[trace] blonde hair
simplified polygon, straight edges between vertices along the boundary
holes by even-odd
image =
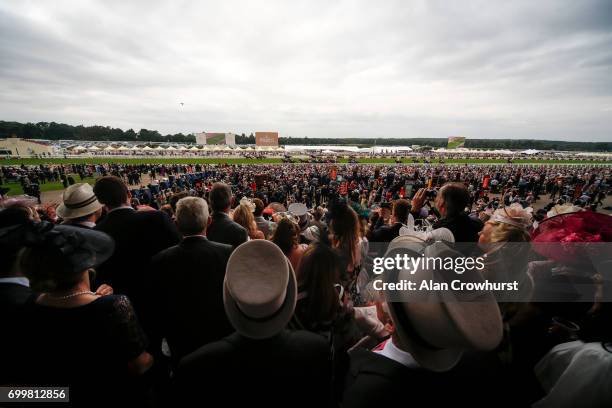
[[[245,228],[249,233],[249,235],[256,232],[257,228],[256,227],[255,219],[250,207],[244,204],[240,204],[233,212],[232,216],[233,220]]]
[[[528,210],[523,209],[521,205],[512,205],[497,209],[486,223],[495,227],[491,233],[490,239],[492,243],[499,242],[529,242],[531,239],[527,229],[531,223],[531,214]]]
[[[505,223],[490,220],[486,223],[492,225],[495,227],[492,231],[490,236],[490,240],[492,243],[503,242],[528,242],[531,240],[528,232],[526,229]]]

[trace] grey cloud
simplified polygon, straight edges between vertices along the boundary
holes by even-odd
[[[277,129],[284,135],[318,137],[376,136],[437,137],[460,134],[470,137],[498,137],[609,140],[612,126],[612,2],[606,0],[515,2],[468,1],[398,1],[372,2],[347,0],[331,2],[320,1],[128,2],[115,1],[43,2],[10,1],[0,4],[0,120],[49,121],[157,129],[169,133],[208,130],[229,130],[246,133],[260,129]]]

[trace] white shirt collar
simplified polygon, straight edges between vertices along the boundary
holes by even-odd
[[[183,239],[192,238],[206,238],[206,236],[201,234],[195,234],[193,235],[189,235],[183,236]]]
[[[122,205],[124,206],[117,207],[110,210],[107,212],[109,213],[113,212],[117,210],[125,209],[129,209],[133,211],[135,210],[130,206],[128,205]]]
[[[376,350],[375,352],[395,361],[407,367],[412,368],[420,368],[420,366],[412,356],[411,354],[407,352],[400,349],[394,345],[391,338],[386,341],[386,342],[382,350]]]
[[[71,226],[79,225],[84,226],[90,228],[94,228],[96,225],[96,223],[89,221],[83,221],[81,222],[73,223],[69,222],[61,224]]]
[[[23,286],[28,287],[30,286],[28,278],[24,277],[7,277],[5,278],[0,278],[0,283],[11,283]]]

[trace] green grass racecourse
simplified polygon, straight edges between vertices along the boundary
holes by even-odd
[[[165,157],[149,158],[135,158],[93,157],[91,158],[54,158],[40,159],[36,158],[10,159],[0,159],[0,165],[6,165],[75,164],[105,164],[109,163],[120,164],[274,164],[283,163],[280,158],[249,159],[245,158],[169,158]],[[532,159],[527,158],[525,159],[516,159],[512,163],[525,164],[582,164],[605,165],[612,165],[612,161],[566,160],[554,160]],[[444,163],[451,164],[505,164],[506,160],[490,159],[447,159]],[[391,158],[362,158],[358,160],[359,163],[384,164],[395,163],[395,159]],[[403,159],[402,163],[409,164],[413,163],[411,159]],[[339,163],[348,163],[349,159],[339,159]],[[416,163],[423,163],[422,159]],[[434,161],[433,164],[439,163]]]
[[[24,193],[20,183],[14,182],[9,182],[1,185],[0,184],[0,188],[8,188],[9,190],[8,195],[14,196],[15,195],[20,195]],[[60,190],[64,189],[62,182],[48,182],[40,185],[41,192]],[[71,174],[76,183],[85,182],[93,185],[97,179],[94,177],[87,177],[82,180],[80,178],[77,174]]]

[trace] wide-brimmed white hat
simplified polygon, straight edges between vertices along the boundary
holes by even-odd
[[[307,206],[303,203],[293,203],[289,205],[288,210],[291,214],[297,217],[301,217],[306,215],[308,212]]]
[[[404,302],[393,301],[390,291],[385,291],[388,308],[400,342],[399,347],[410,353],[421,366],[430,370],[440,372],[450,370],[459,362],[464,351],[473,350],[492,350],[500,343],[503,333],[503,325],[500,310],[492,293],[487,291],[462,292],[455,297],[453,293],[430,290],[424,293],[420,292],[412,302],[410,293],[406,293]],[[449,280],[439,271],[420,267],[413,275],[408,269],[400,269],[386,275],[387,282],[399,282],[404,279],[415,282],[417,289],[423,281],[431,281],[440,282]],[[461,255],[443,242],[437,241],[427,246],[424,251],[425,257],[460,257]],[[466,270],[461,276],[461,282],[480,282],[484,280],[480,272],[476,270]],[[404,238],[397,243],[406,243],[406,250],[411,251],[414,243]],[[397,244],[394,249],[399,250]]]
[[[441,241],[453,244],[455,241],[453,233],[448,228],[440,228],[430,231],[421,231],[411,230],[413,231],[400,230],[400,235],[394,238],[389,244],[386,251],[389,252],[395,249],[406,249],[418,253],[422,253],[426,246],[434,242]]]
[[[70,186],[63,192],[63,202],[58,206],[57,211],[58,216],[64,219],[72,219],[82,217],[93,213],[102,208],[103,206],[97,199],[90,184],[86,183],[78,183]]]
[[[228,261],[224,283],[224,291],[223,295],[225,310],[229,320],[238,333],[246,337],[257,339],[269,338],[281,332],[286,326],[292,317],[295,308],[297,296],[297,287],[295,275],[292,266],[279,247],[270,241],[262,240],[250,240],[237,247],[231,255]]]
[[[455,239],[453,233],[448,229],[443,227],[427,231],[422,231],[410,230],[405,228],[400,230],[400,235],[398,236],[404,237],[416,238],[416,239],[428,242],[442,241],[450,243],[454,243]],[[408,239],[410,238],[403,238]]]
[[[547,213],[547,218],[551,218],[558,215],[578,212],[583,211],[584,211],[584,209],[578,206],[577,206],[570,204],[566,204],[562,205],[556,205],[550,209]]]

